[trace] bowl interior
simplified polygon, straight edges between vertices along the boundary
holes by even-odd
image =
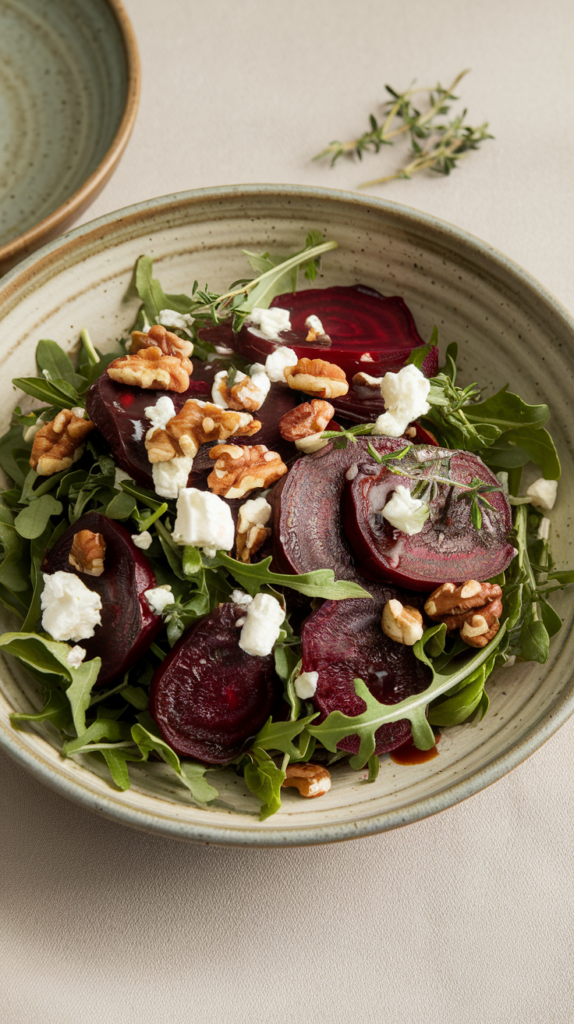
[[[46,218],[72,197],[101,163],[112,144],[124,115],[128,90],[128,66],[125,44],[116,15],[107,0],[0,0],[0,135],[4,143],[0,149],[0,246],[4,246]]]
[[[142,204],[77,230],[44,250],[0,284],[0,429],[5,430],[18,397],[10,383],[12,377],[35,373],[34,351],[39,338],[50,337],[74,351],[81,328],[87,325],[97,346],[106,347],[130,326],[139,302],[131,284],[135,259],[144,252],[154,257],[155,270],[167,292],[189,292],[195,279],[221,290],[248,272],[242,249],[285,252],[298,248],[307,231],[316,227],[340,245],[324,259],[318,284],[365,284],[406,298],[423,338],[438,324],[442,350],[451,341],[459,342],[461,374],[466,383],[476,380],[493,391],[506,383],[530,401],[549,401],[564,472],[552,518],[557,565],[572,564],[571,509],[566,497],[574,472],[572,419],[567,408],[574,371],[573,325],[566,314],[539,284],[499,254],[454,228],[394,204],[324,190],[251,186],[232,190],[214,189]],[[128,824],[185,839],[251,845],[315,843],[363,835],[404,824],[448,806],[486,786],[525,758],[551,734],[572,710],[573,602],[566,592],[555,601],[566,626],[554,640],[547,666],[528,664],[498,671],[487,683],[492,708],[482,723],[444,730],[438,758],[421,765],[397,766],[384,754],[376,782],[366,783],[366,773],[336,765],[331,792],[319,800],[304,801],[292,789],[285,792],[282,811],[260,824],[255,801],[232,771],[213,776],[221,797],[208,808],[194,807],[186,792],[162,764],[131,768],[132,790],[122,795],[110,786],[106,767],[86,758],[60,759],[57,736],[48,727],[11,730],[8,717],[11,709],[28,710],[40,704],[35,685],[11,659],[3,659],[0,675],[0,742],[46,782],[92,808]],[[4,628],[15,627],[4,615]]]

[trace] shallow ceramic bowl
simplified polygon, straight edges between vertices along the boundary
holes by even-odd
[[[96,344],[103,348],[131,325],[139,302],[130,285],[134,261],[144,251],[154,258],[156,271],[168,292],[189,292],[194,279],[220,290],[247,272],[241,249],[287,251],[298,249],[308,229],[318,228],[340,245],[324,259],[320,285],[362,283],[406,298],[424,338],[437,323],[442,345],[457,340],[462,351],[462,378],[496,388],[508,382],[530,402],[549,400],[552,410],[552,429],[562,455],[563,481],[552,520],[558,565],[572,564],[569,490],[573,480],[574,427],[569,405],[574,369],[574,322],[538,282],[490,247],[445,223],[392,203],[333,191],[300,187],[248,186],[185,193],[140,204],[86,225],[45,248],[0,283],[0,429],[4,431],[17,398],[9,379],[35,372],[34,351],[40,337],[53,338],[73,351],[81,328],[88,325]],[[572,620],[574,602],[564,593],[556,603],[566,624],[554,641],[547,666],[530,664],[499,671],[487,684],[492,706],[483,722],[443,731],[438,758],[418,766],[397,766],[385,754],[376,783],[366,784],[364,774],[336,765],[331,792],[318,800],[306,801],[288,789],[280,813],[260,824],[254,800],[233,772],[218,775],[219,798],[208,810],[191,805],[187,792],[161,763],[130,768],[133,784],[127,794],[111,787],[105,766],[97,767],[84,758],[62,760],[56,735],[41,729],[12,730],[9,712],[40,707],[34,684],[10,658],[0,665],[0,744],[39,779],[83,805],[123,823],[177,838],[214,843],[263,846],[314,844],[368,835],[412,822],[450,806],[487,786],[525,759],[561,725],[574,709]]]
[[[94,199],[116,167],[133,127],[139,94],[139,61],[133,32],[120,0],[0,0],[0,231],[0,273],[58,233]]]

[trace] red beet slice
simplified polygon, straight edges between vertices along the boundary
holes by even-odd
[[[370,585],[373,600],[326,601],[306,622],[302,629],[303,670],[318,672],[317,688],[313,702],[323,721],[334,709],[354,717],[366,709],[364,701],[356,695],[353,680],[358,677],[362,679],[376,699],[385,704],[394,704],[425,689],[431,682],[431,671],[416,659],[411,648],[389,639],[382,631],[380,623],[383,606],[390,599],[397,598],[404,603],[416,604],[416,598],[394,588]],[[411,727],[408,718],[384,725],[377,730],[375,753],[379,754],[399,747],[411,739]],[[358,735],[350,735],[338,744],[339,749],[357,754],[360,742]]]
[[[202,363],[194,366],[194,374],[188,390],[182,394],[171,392],[142,389],[116,383],[105,372],[90,388],[86,402],[88,414],[108,443],[116,463],[139,484],[150,489],[154,489],[152,471],[143,440],[151,422],[145,417],[145,408],[156,403],[161,396],[167,395],[172,399],[177,413],[189,398],[211,401],[211,389],[214,376],[220,366]],[[278,451],[283,459],[291,459],[296,451],[295,446],[281,438],[278,428],[279,419],[297,404],[297,397],[291,390],[278,384],[273,384],[263,406],[254,416],[262,422],[261,430],[250,437],[232,439],[234,444],[264,444],[271,450]],[[213,468],[213,462],[209,458],[209,445],[201,445],[187,485],[207,489],[206,478]]]
[[[396,372],[404,365],[412,349],[424,343],[417,331],[413,316],[401,297],[385,297],[375,290],[361,285],[306,290],[279,296],[272,301],[271,306],[289,309],[292,331],[282,333],[280,342],[276,342],[260,337],[252,327],[245,324],[237,338],[237,347],[241,354],[253,361],[265,362],[267,355],[280,345],[292,347],[300,358],[323,358],[340,366],[346,373],[350,386],[348,395],[332,403],[342,416],[362,422],[372,421],[385,410],[381,396],[373,396],[372,391],[353,387],[351,380],[361,370],[379,378],[391,370]],[[308,330],[305,319],[311,314],[317,315],[332,343],[327,346],[319,341],[312,343],[306,341]],[[423,373],[432,377],[437,371],[438,361],[437,350],[433,350],[423,364]]]
[[[231,603],[225,603],[217,608],[182,638],[156,672],[151,685],[149,708],[165,740],[182,757],[192,756],[211,764],[226,763],[242,751],[263,725],[281,696],[282,686],[275,672],[273,655],[258,657],[249,656],[238,647],[240,631],[236,623],[246,612]]]
[[[342,503],[344,529],[362,570],[369,578],[394,582],[416,590],[430,591],[445,581],[461,582],[470,579],[487,580],[504,570],[514,556],[514,548],[508,539],[512,526],[510,505],[502,492],[490,492],[487,497],[493,509],[482,507],[482,526],[478,531],[471,522],[471,501],[459,498],[463,491],[445,484],[438,484],[438,493],[430,503],[430,514],[421,532],[410,537],[396,530],[380,513],[398,484],[413,489],[415,482],[405,477],[398,477],[368,457],[358,463],[358,471],[354,479],[346,482]],[[477,456],[467,452],[417,446],[400,463],[401,469],[410,472],[417,469],[429,478],[435,470],[442,477],[449,475],[454,481],[469,485],[474,477],[487,484],[498,485],[498,480]]]
[[[79,643],[87,652],[87,658],[101,657],[102,664],[96,685],[97,689],[106,686],[129,669],[151,644],[162,625],[162,617],[153,614],[144,595],[145,591],[157,586],[156,578],[142,551],[135,547],[127,530],[117,523],[96,512],[88,512],[66,531],[46,555],[41,567],[43,572],[51,574],[60,571],[72,572],[91,590],[99,594],[102,602],[101,625],[96,627],[94,637]],[[77,571],[69,564],[68,557],[75,534],[85,529],[102,534],[106,544],[103,575],[96,577]]]
[[[113,382],[105,371],[88,390],[86,405],[88,414],[109,445],[113,457],[117,464],[139,484],[153,490],[153,478],[144,442],[145,434],[150,425],[145,415],[145,408],[156,403],[160,397],[167,394],[172,400],[177,413],[188,398],[210,399],[210,388],[205,381],[191,379],[189,390],[182,394],[156,390],[146,390]]]
[[[321,568],[332,568],[337,579],[349,579],[364,584],[357,562],[343,533],[340,506],[341,495],[346,482],[345,474],[353,466],[367,458],[367,440],[361,439],[355,444],[349,443],[346,449],[335,449],[331,444],[314,454],[304,456],[295,463],[273,490],[271,499],[273,506],[273,549],[275,570],[284,573],[303,573]],[[384,453],[404,448],[404,439],[373,438],[372,442],[377,451]]]

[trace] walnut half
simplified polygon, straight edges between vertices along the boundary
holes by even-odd
[[[158,324],[151,327],[148,332],[132,331],[130,353],[134,354],[143,349],[155,346],[160,348],[165,355],[180,356],[188,358],[192,355],[194,345],[189,341],[181,338],[174,333],[167,330],[164,326]]]
[[[470,646],[482,648],[496,635],[500,626],[499,620],[502,613],[501,588],[498,584],[482,583],[476,580],[469,580],[460,585],[449,582],[443,584],[431,594],[424,605],[424,609],[428,616],[435,621],[446,623],[448,633],[459,629],[461,638]]]
[[[349,388],[344,371],[338,366],[321,359],[300,358],[295,366],[289,366],[285,368],[284,375],[289,387],[306,393],[315,395],[319,398],[328,399],[336,398],[347,394]]]
[[[189,387],[189,379],[194,366],[189,359],[179,355],[166,355],[159,346],[143,347],[135,352],[114,360],[109,364],[107,372],[112,380],[125,384],[138,386],[144,389],[170,390],[179,393],[187,391]]]
[[[224,409],[212,403],[190,398],[178,413],[168,421],[165,428],[151,429],[146,436],[145,443],[150,463],[164,462],[183,455],[194,458],[201,444],[209,441],[224,440],[231,436],[250,436],[261,429],[260,421],[254,420],[251,414]]]
[[[329,402],[314,398],[310,403],[306,402],[297,406],[281,417],[278,426],[281,436],[288,441],[296,441],[324,431],[335,413],[334,407]]]
[[[287,468],[278,453],[270,451],[265,445],[241,446],[231,444],[214,446],[209,453],[210,458],[215,460],[214,468],[207,478],[208,487],[216,494],[229,499],[242,497],[250,491],[259,488],[267,488],[287,472]]]
[[[289,764],[286,769],[286,777],[282,783],[282,788],[295,787],[302,796],[309,798],[319,797],[329,791],[331,787],[331,778],[329,770],[320,765],[308,763],[306,764]]]
[[[85,574],[97,577],[103,574],[106,545],[102,534],[85,529],[77,532],[74,536],[68,559],[70,565],[77,570]]]
[[[48,476],[69,468],[81,456],[81,446],[86,436],[95,428],[95,424],[91,421],[78,416],[72,410],[64,409],[53,420],[46,423],[35,433],[29,464],[39,475]]]
[[[384,605],[381,623],[382,629],[386,636],[404,645],[413,646],[424,634],[423,618],[419,610],[409,605],[403,606],[399,600],[391,599]]]

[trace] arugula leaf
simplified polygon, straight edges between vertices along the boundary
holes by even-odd
[[[115,741],[124,741],[130,739],[130,727],[128,723],[118,721],[105,718],[98,718],[83,732],[76,738],[65,743],[61,753],[67,757],[74,753],[89,752],[90,745],[104,740]]]
[[[260,562],[253,564],[243,563],[230,557],[223,552],[218,552],[214,559],[205,559],[205,563],[208,567],[219,566],[225,567],[250,596],[255,596],[264,584],[275,587],[285,586],[311,597],[322,598],[328,600],[341,600],[353,598],[371,598],[370,594],[358,584],[343,580],[335,581],[333,569],[322,569],[299,575],[284,575],[271,572],[269,566],[272,560],[271,556]]]
[[[219,793],[217,789],[209,783],[205,777],[205,773],[211,769],[206,765],[190,760],[182,760],[180,763],[182,778],[189,789],[194,799],[199,803],[205,804],[209,803],[218,797]]]
[[[413,647],[414,655],[432,670],[432,682],[422,693],[413,695],[394,705],[385,705],[374,698],[361,678],[354,680],[356,694],[366,703],[366,710],[357,716],[348,716],[339,711],[331,712],[322,724],[308,727],[309,733],[314,736],[329,750],[335,753],[339,742],[348,735],[357,735],[360,740],[359,752],[350,759],[351,768],[362,769],[373,754],[376,746],[375,733],[384,724],[406,718],[410,719],[414,744],[422,750],[430,749],[435,743],[434,735],[425,715],[425,709],[431,700],[446,692],[470,675],[489,658],[504,636],[506,627],[502,626],[493,640],[485,647],[467,655],[444,655],[440,659],[430,659],[425,650],[426,645],[436,633],[444,632],[444,624],[437,624],[426,631],[422,638]]]
[[[438,330],[435,324],[432,332],[430,342],[426,345],[414,347],[411,351],[405,365],[412,364],[416,366],[420,371],[426,359],[438,346]]]
[[[46,402],[51,406],[61,409],[69,408],[74,405],[78,407],[84,404],[81,400],[76,389],[65,380],[59,379],[48,380],[38,377],[29,378],[15,378],[11,381],[16,387],[33,397]]]
[[[435,704],[429,709],[428,720],[431,725],[446,727],[462,724],[475,711],[481,701],[487,674],[485,662],[468,682],[453,695]]]
[[[164,292],[159,281],[153,278],[153,262],[150,257],[144,255],[139,258],[136,264],[135,275],[135,285],[139,296],[143,303],[148,320],[152,326],[156,322],[156,318],[163,309],[170,309],[183,314],[192,312],[194,304],[191,298],[185,295],[178,295],[168,294]]]
[[[132,516],[137,506],[136,498],[124,491],[121,491],[114,496],[106,507],[105,514],[108,518],[118,520],[124,520]]]
[[[32,540],[38,537],[45,531],[51,516],[61,515],[63,508],[62,503],[47,493],[32,502],[17,515],[14,521],[14,526],[21,537]]]
[[[380,758],[376,755],[372,755],[368,760],[367,764],[368,766],[368,777],[367,782],[370,783],[374,782],[378,776],[380,767]]]
[[[505,385],[499,392],[484,401],[471,404],[465,407],[465,416],[472,422],[478,423],[487,422],[498,427],[503,431],[514,430],[520,430],[526,427],[533,429],[538,429],[546,423],[549,417],[549,410],[547,405],[530,405],[525,402],[517,395],[508,391],[508,385]]]
[[[139,748],[144,760],[146,760],[151,752],[158,753],[163,760],[170,766],[190,792],[192,798],[201,804],[215,799],[219,792],[202,777],[208,768],[191,761],[180,762],[179,757],[168,744],[163,741],[161,737],[139,723],[131,727],[132,738]]]
[[[62,731],[69,731],[71,724],[70,707],[65,692],[55,688],[48,691],[46,702],[40,712],[34,713],[12,713],[9,718],[13,726],[18,729],[20,723],[41,723],[47,721],[51,722],[54,726]]]
[[[294,738],[302,733],[313,720],[318,716],[318,712],[295,721],[282,721],[274,722],[270,717],[253,741],[253,750],[261,749],[266,751],[275,750],[289,755],[290,759],[299,759],[301,750],[293,742]]]
[[[131,785],[127,766],[127,762],[142,762],[142,757],[131,749],[119,746],[119,748],[101,749],[100,753],[104,758],[112,776],[114,783],[120,790],[125,791],[129,789]]]
[[[36,351],[36,360],[40,371],[47,371],[49,380],[63,380],[72,386],[76,391],[85,389],[87,383],[86,379],[75,372],[71,359],[56,342],[49,340],[41,340],[38,344]]]
[[[273,760],[264,751],[260,749],[250,752],[251,762],[247,764],[244,770],[244,776],[247,787],[261,801],[260,820],[262,821],[278,811],[281,806],[281,786],[286,776],[285,772],[277,767]]]
[[[90,701],[91,691],[99,673],[102,659],[97,658],[84,662],[77,668],[73,668],[66,659],[71,647],[66,643],[53,641],[34,633],[9,633],[0,636],[0,648],[34,670],[53,678],[62,677],[69,684],[65,691],[71,708],[73,721],[78,735],[85,731],[85,715]]]

